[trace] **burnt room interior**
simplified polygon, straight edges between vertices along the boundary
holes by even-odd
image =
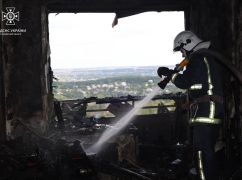
[[[58,101],[54,98],[53,89],[53,75],[50,52],[48,14],[53,13],[116,13],[116,20],[145,12],[184,11],[185,30],[191,30],[204,40],[210,40],[215,50],[221,53],[226,60],[220,67],[224,93],[224,106],[225,112],[219,138],[216,145],[216,156],[219,160],[220,179],[241,179],[241,150],[242,146],[241,117],[242,53],[242,5],[240,0],[117,0],[34,0],[30,1],[18,0],[0,0],[2,15],[7,11],[6,7],[14,7],[20,14],[20,19],[13,25],[6,24],[6,20],[2,17],[1,26],[1,33],[14,29],[22,29],[21,35],[1,35],[0,78],[0,141],[0,180],[22,179],[37,180],[51,179],[62,180],[68,179],[133,180],[139,179],[144,180],[159,179],[163,180],[180,179],[197,179],[191,171],[193,166],[189,137],[188,112],[181,109],[181,105],[188,100],[186,92],[160,95],[153,97],[151,101],[172,100],[175,104],[167,106],[163,104],[157,105],[157,114],[145,115],[136,115],[130,124],[104,142],[98,152],[87,151],[102,134],[105,129],[111,129],[114,122],[125,117],[125,113],[133,108],[144,97],[140,96],[106,97],[102,98],[91,97],[75,100]],[[114,115],[110,117],[100,117],[98,123],[95,119],[86,117],[86,113],[95,111],[87,109],[88,103],[109,104],[106,110]],[[78,129],[71,129],[65,120],[65,116],[75,116],[75,120],[84,120],[89,123],[77,123]]]

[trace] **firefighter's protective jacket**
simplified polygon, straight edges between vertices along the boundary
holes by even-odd
[[[212,57],[194,53],[189,59],[189,63],[187,66],[185,71],[181,74],[177,73],[172,75],[172,81],[178,88],[185,89],[189,89],[189,97],[191,101],[193,101],[206,95],[212,96],[215,95],[223,97],[223,93],[222,89],[221,80],[218,71],[218,67],[216,62]],[[195,110],[196,112],[190,120],[190,123],[195,124],[205,123],[208,124],[217,124],[221,123],[221,120],[223,116],[223,108],[221,103],[215,102],[210,100],[210,101],[198,103]]]

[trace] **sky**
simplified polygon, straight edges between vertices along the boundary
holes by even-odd
[[[53,69],[78,68],[116,67],[135,66],[163,66],[174,65],[178,63],[183,59],[180,53],[173,53],[173,40],[178,33],[184,30],[184,16],[183,12],[147,12],[119,19],[118,24],[112,28],[112,24],[115,14],[113,13],[71,13],[49,14],[49,31],[51,55],[51,65]]]

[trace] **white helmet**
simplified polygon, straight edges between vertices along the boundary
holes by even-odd
[[[189,31],[183,31],[181,32],[176,36],[174,40],[173,51],[178,51],[182,48],[188,51],[194,50],[192,49],[201,42],[203,41],[197,37],[193,32]]]

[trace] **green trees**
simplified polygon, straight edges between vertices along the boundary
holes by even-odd
[[[160,80],[156,73],[157,67],[153,66],[149,67],[129,67],[117,68],[95,69],[70,69],[54,70],[55,77],[56,77],[60,80],[53,83],[55,99],[56,98],[60,100],[75,99],[87,98],[93,96],[100,98],[109,97],[125,96],[129,95],[138,96],[144,96],[150,92],[151,92],[154,87],[157,87],[157,84]],[[171,83],[167,85],[166,90],[160,90],[161,94],[182,91],[178,89]]]
[[[54,82],[55,89],[54,87],[54,94],[56,98],[60,100],[75,99],[82,99],[80,98],[95,96],[99,98],[108,97],[114,96],[112,97],[132,95],[144,96],[150,92],[153,88],[157,86],[157,84],[160,80],[160,78],[155,76],[131,76],[123,75],[125,76],[114,77],[110,77],[93,80],[85,81]],[[173,85],[169,84],[166,89],[165,92],[169,93],[172,92],[176,92],[181,91]]]

